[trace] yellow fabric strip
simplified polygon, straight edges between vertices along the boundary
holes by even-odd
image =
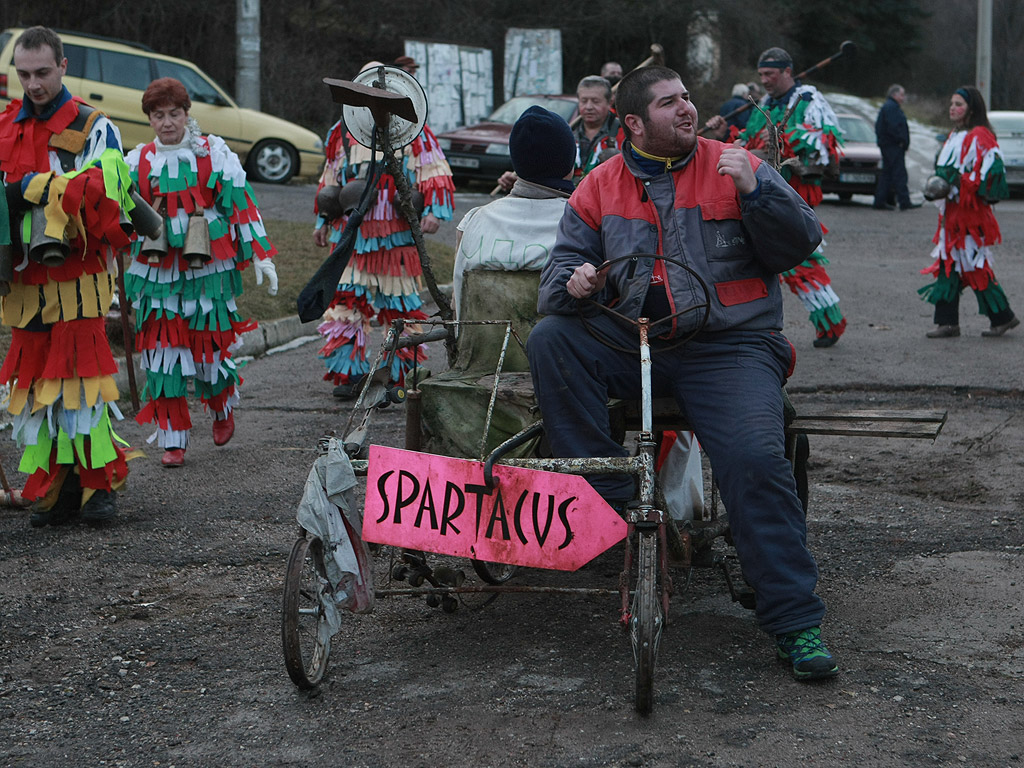
[[[100,316],[99,307],[99,303],[97,299],[97,283],[96,276],[85,274],[79,280],[81,291],[80,293],[82,305],[81,312],[83,318],[92,318]]]
[[[3,321],[5,325],[22,329],[39,311],[40,305],[40,290],[38,285],[27,285],[16,282],[11,284],[10,293],[5,298],[3,304]]]
[[[64,406],[67,410],[79,410],[81,401],[81,385],[82,381],[80,377],[72,377],[74,378],[65,379],[63,388]]]
[[[42,321],[47,324],[53,324],[60,320],[59,287],[60,283],[51,282],[43,285],[42,290],[44,297],[44,303],[41,315]]]
[[[46,190],[47,185],[54,175],[52,171],[49,172],[39,173],[31,179],[26,187],[24,194],[24,198],[31,203],[38,204]]]
[[[56,283],[60,304],[60,309],[63,310],[63,319],[68,320],[77,318],[68,317],[69,312],[66,310],[71,310],[73,314],[77,316],[78,306],[78,281],[65,281]],[[82,285],[84,290],[86,285]]]
[[[28,395],[30,390],[21,388],[14,388],[11,393],[8,405],[8,411],[12,414],[16,415],[24,411],[27,404]]]
[[[68,184],[68,178],[63,176],[56,176],[50,184],[47,203],[45,208],[46,222],[45,235],[60,241],[63,237],[74,238],[80,228],[84,237],[84,228],[79,227],[80,221],[73,225],[68,215],[62,207],[62,198]]]
[[[64,406],[67,410],[76,410],[81,407],[83,388],[85,396],[85,404],[91,408],[100,401],[109,402],[117,401],[119,395],[116,383],[112,375],[94,377],[37,380],[33,386],[33,412],[43,407],[54,404],[63,394]],[[15,390],[12,394],[12,409],[14,406],[15,395],[26,390]],[[18,413],[20,410],[11,413]]]
[[[61,320],[69,321],[78,319],[104,317],[109,311],[115,291],[115,276],[108,273],[102,273],[95,275],[84,274],[75,280],[47,283],[42,286],[13,283],[9,294],[3,299],[3,324],[21,329],[40,312],[40,292],[43,296],[41,318],[44,323],[51,324]]]

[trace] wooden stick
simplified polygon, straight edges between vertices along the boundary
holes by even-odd
[[[856,50],[856,45],[851,41],[847,40],[842,43],[839,51],[832,55],[820,61],[809,68],[794,76],[794,80],[800,80],[812,73],[826,66],[842,56],[853,54]],[[746,104],[733,110],[722,117],[727,120],[752,108],[754,101],[752,100]],[[710,129],[705,125],[697,134],[702,135]]]
[[[140,404],[135,375],[135,369],[133,356],[134,336],[129,319],[129,313],[130,305],[127,298],[124,280],[123,252],[117,252],[117,261],[118,271],[116,279],[118,290],[122,331],[131,400],[135,413],[139,412]]]

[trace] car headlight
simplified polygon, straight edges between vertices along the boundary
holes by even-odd
[[[451,140],[447,138],[438,138],[438,143],[442,151],[449,151],[451,148]]]
[[[509,146],[506,144],[490,143],[485,150],[486,154],[497,155],[510,156]]]
[[[314,148],[318,151],[323,151],[324,149],[324,144],[322,140],[321,139],[317,139],[314,143]]]

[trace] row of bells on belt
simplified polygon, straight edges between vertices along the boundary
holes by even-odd
[[[182,255],[188,263],[190,269],[199,269],[212,260],[212,250],[208,223],[200,209],[188,217],[188,222],[182,250]],[[160,231],[156,236],[146,236],[141,247],[141,255],[145,257],[150,264],[159,264],[169,251],[169,245],[165,226]]]
[[[144,238],[141,251],[151,265],[159,262],[169,251],[166,229],[162,215],[144,200],[137,191],[132,190],[130,194],[136,206],[129,215],[121,214],[121,227],[127,234],[135,231]],[[48,267],[62,266],[70,251],[69,240],[65,229],[60,239],[50,237],[45,231],[47,223],[44,207],[36,204],[31,210],[31,233],[28,248],[29,259]],[[190,269],[200,268],[213,259],[208,225],[201,208],[189,217],[182,256],[188,261]],[[5,270],[0,262],[0,273]],[[0,283],[5,278],[0,274]]]

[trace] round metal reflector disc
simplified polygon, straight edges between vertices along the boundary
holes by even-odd
[[[425,91],[413,75],[400,68],[389,66],[367,68],[354,78],[351,82],[370,87],[376,87],[379,72],[383,70],[384,79],[383,90],[411,98],[418,120],[413,123],[395,115],[390,116],[388,130],[388,139],[392,149],[398,149],[410,143],[418,136],[426,122],[428,107]],[[343,116],[348,130],[359,143],[367,147],[371,146],[375,122],[369,108],[343,105]]]

